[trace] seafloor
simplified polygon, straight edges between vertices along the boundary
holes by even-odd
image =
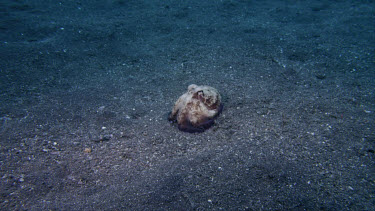
[[[317,1],[188,0],[61,0],[1,0],[0,8],[0,210],[311,210],[373,210],[375,202],[375,2],[371,0],[336,1],[332,0]],[[215,87],[222,95],[224,109],[211,128],[202,133],[188,133],[179,131],[175,125],[168,122],[167,117],[176,99],[193,83]]]

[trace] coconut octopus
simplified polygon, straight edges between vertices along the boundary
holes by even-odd
[[[214,123],[214,119],[219,115],[223,107],[221,103],[221,97],[219,93],[215,88],[208,86],[200,86],[193,84],[188,87],[188,91],[180,97],[176,102],[168,118],[169,121],[173,122],[177,122],[178,128],[182,131],[194,133],[195,132],[202,132],[210,127]]]

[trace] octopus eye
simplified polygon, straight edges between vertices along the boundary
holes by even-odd
[[[199,100],[204,101],[205,99],[204,93],[201,89],[201,91],[198,91],[197,94]]]

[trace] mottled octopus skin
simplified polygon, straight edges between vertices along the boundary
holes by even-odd
[[[176,102],[169,116],[169,121],[178,122],[178,128],[182,131],[194,133],[195,132],[202,132],[210,127],[214,122],[215,117],[219,115],[223,107],[221,103],[221,96],[215,88],[207,86],[198,86],[193,84],[188,87],[188,91],[179,98]]]

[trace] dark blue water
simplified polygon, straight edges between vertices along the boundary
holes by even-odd
[[[238,0],[198,1],[146,1],[130,0],[76,1],[3,0],[0,5],[0,205],[3,210],[42,210],[47,209],[70,210],[278,210],[370,210],[374,208],[375,84],[375,12],[374,1],[260,1]],[[212,86],[220,92],[223,109],[214,121],[209,118],[210,127],[202,133],[187,133],[179,130],[177,125],[168,121],[168,116],[177,100],[191,84]]]

